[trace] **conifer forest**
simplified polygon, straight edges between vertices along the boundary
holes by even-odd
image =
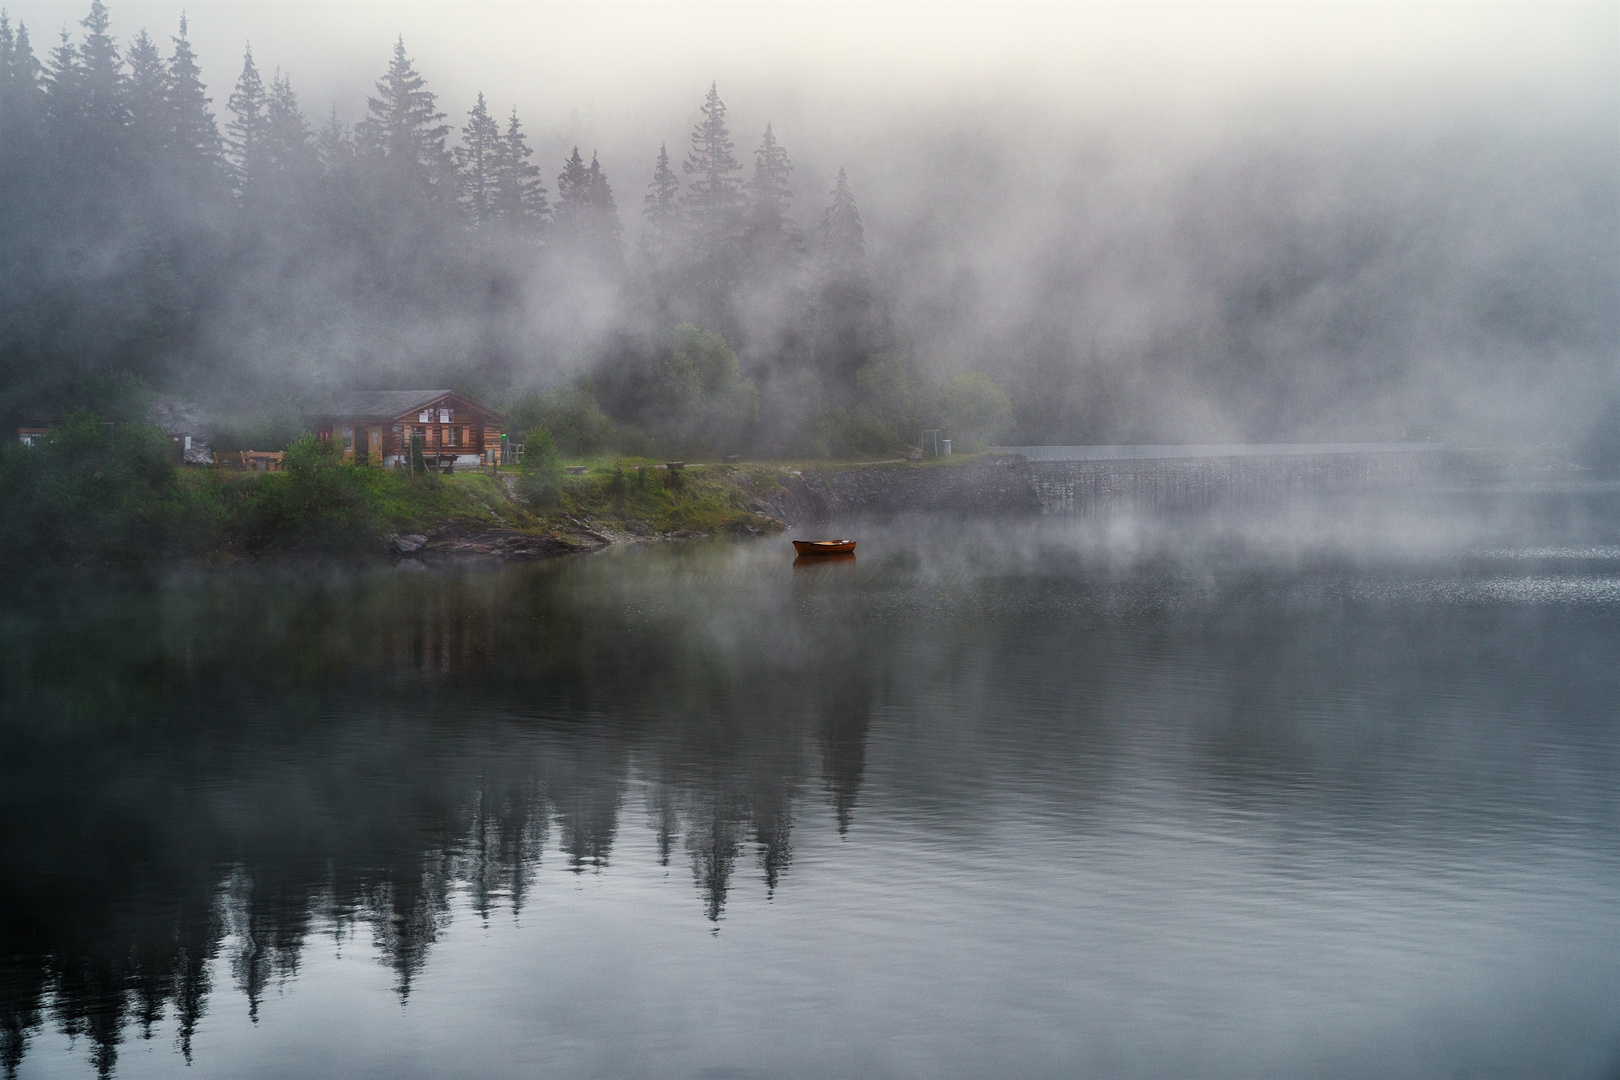
[[[650,98],[685,93],[693,104],[629,135],[566,121],[566,97],[538,132],[508,100],[448,100],[403,37],[375,42],[376,69],[349,71],[344,85],[369,90],[307,98],[289,74],[304,60],[245,49],[229,85],[206,83],[185,24],[114,34],[111,11],[98,0],[57,31],[0,18],[0,406],[10,414],[85,404],[107,413],[111,387],[132,384],[203,401],[217,418],[297,434],[291,417],[334,390],[451,386],[554,432],[563,451],[887,458],[917,444],[919,429],[945,428],[961,445],[1423,439],[1490,445],[1556,442],[1584,461],[1620,460],[1620,388],[1613,365],[1620,234],[1613,96],[1506,98],[1506,85],[1458,76],[1453,96],[1423,91],[1400,108],[1268,95],[1178,126],[1175,106],[1134,118],[1101,101],[1076,114],[1034,82],[982,112],[973,94],[828,106],[816,121],[757,110],[744,131],[728,108],[725,79],[634,90]],[[810,127],[813,162],[794,158]]]
[[[455,385],[551,422],[570,450],[756,451],[824,455],[895,453],[943,408],[956,408],[979,441],[1005,430],[1012,416],[1004,394],[984,375],[924,386],[867,272],[857,190],[842,169],[830,192],[797,192],[791,155],[768,123],[755,141],[732,129],[719,88],[711,85],[687,139],[649,148],[654,177],[645,192],[617,187],[593,152],[576,146],[562,163],[538,161],[522,117],[479,96],[464,109],[442,102],[400,38],[357,124],[309,114],[289,78],[248,48],[229,93],[203,84],[184,18],[172,34],[113,38],[106,6],[95,0],[76,34],[46,46],[8,17],[0,21],[0,261],[0,379],[8,410],[79,404],[110,378],[211,397],[241,411],[269,412],[343,386]],[[626,242],[624,221],[634,218],[637,239]]]

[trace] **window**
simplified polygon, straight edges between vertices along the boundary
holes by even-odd
[[[442,424],[448,424],[453,422],[453,410],[449,408],[441,408],[438,410],[439,416],[439,422]]]
[[[419,414],[419,423],[426,424],[430,422],[432,410],[430,409],[422,409]]]
[[[459,446],[458,429],[451,427],[448,431],[448,445],[453,446]]]

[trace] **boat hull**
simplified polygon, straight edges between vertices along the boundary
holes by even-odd
[[[825,541],[793,540],[793,545],[797,553],[801,556],[834,555],[853,553],[857,542],[853,540],[833,540]]]

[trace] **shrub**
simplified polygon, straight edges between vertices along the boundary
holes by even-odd
[[[79,409],[33,447],[7,443],[0,457],[0,500],[8,509],[0,519],[0,532],[7,557],[123,558],[151,553],[177,537],[183,527],[184,501],[163,431],[145,424],[107,422],[89,410]]]
[[[542,426],[529,428],[525,436],[522,469],[515,486],[516,493],[536,507],[548,507],[555,504],[560,494],[564,469],[553,438],[549,430]]]

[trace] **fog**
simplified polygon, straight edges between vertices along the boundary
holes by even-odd
[[[570,252],[553,219],[533,250],[480,242],[401,281],[401,252],[447,249],[437,229],[356,216],[351,240],[310,245],[274,222],[243,232],[225,209],[189,199],[202,232],[229,236],[173,304],[186,309],[147,362],[118,347],[76,350],[68,366],[129,367],[164,389],[191,388],[225,408],[308,396],[330,386],[461,385],[504,405],[588,374],[609,418],[660,443],[681,438],[629,387],[654,382],[663,337],[680,321],[722,333],[760,397],[729,442],[755,450],[853,455],[915,440],[917,424],[949,423],[938,395],[952,376],[982,371],[1011,399],[1002,442],[1190,442],[1431,438],[1465,444],[1568,443],[1578,455],[1611,440],[1620,394],[1620,8],[1613,6],[1122,5],[1118,6],[277,4],[223,3],[190,8],[190,40],[222,131],[246,42],[266,82],[285,73],[311,126],[360,123],[398,35],[457,142],[478,93],[501,122],[516,107],[554,207],[566,155],[599,156],[623,229],[623,268]],[[767,273],[743,259],[715,289],[660,281],[645,259],[643,200],[661,143],[679,171],[709,85],[718,87],[744,181],[767,123],[792,161],[790,214],[805,243]],[[819,227],[839,168],[845,168],[866,230],[860,305],[839,309]],[[6,359],[12,409],[46,392],[52,351],[34,332],[10,335]],[[180,4],[116,3],[108,32],[124,47],[144,27],[166,48],[183,12]],[[14,4],[43,63],[62,25],[78,38],[85,4]],[[111,254],[127,262],[127,221]]]

